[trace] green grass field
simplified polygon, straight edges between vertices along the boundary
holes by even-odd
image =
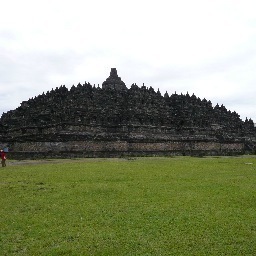
[[[171,158],[104,159],[86,159],[38,162],[25,162],[9,161],[7,168],[0,168],[0,255],[137,255],[256,255],[256,157],[217,157],[213,158],[175,157]]]

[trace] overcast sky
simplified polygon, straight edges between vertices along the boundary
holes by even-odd
[[[243,120],[247,117],[256,122],[256,9],[256,0],[112,0],[1,0],[0,30],[0,114],[19,107],[21,102],[64,84],[68,88],[79,83],[89,82],[93,84],[101,84],[109,75],[111,67],[117,68],[118,74],[126,84],[128,88],[134,83],[160,89],[161,93],[185,93],[209,100],[215,105],[222,104],[229,110],[237,112]]]

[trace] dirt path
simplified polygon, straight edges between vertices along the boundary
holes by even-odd
[[[120,161],[135,160],[136,158],[95,158],[74,158],[70,159],[45,159],[27,160],[10,160],[7,162],[7,166],[10,165],[10,166],[21,165],[28,165],[47,164],[57,164],[61,163],[84,162],[93,162],[112,161]]]

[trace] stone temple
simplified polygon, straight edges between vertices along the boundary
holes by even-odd
[[[200,156],[207,155],[233,155],[249,153],[255,154],[256,144],[256,129],[252,120],[248,119],[242,121],[236,112],[232,112],[222,105],[212,106],[211,101],[199,98],[194,95],[174,94],[169,95],[167,92],[163,95],[151,87],[132,85],[128,88],[118,75],[116,69],[112,68],[109,77],[102,83],[102,87],[95,87],[89,83],[79,84],[68,89],[64,85],[21,103],[19,107],[3,114],[0,120],[0,147],[9,149],[10,157],[19,159],[49,157],[110,157],[133,156],[161,156],[184,155]]]

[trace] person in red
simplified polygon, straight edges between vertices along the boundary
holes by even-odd
[[[6,167],[6,153],[2,150],[0,150],[1,159],[2,167]]]

